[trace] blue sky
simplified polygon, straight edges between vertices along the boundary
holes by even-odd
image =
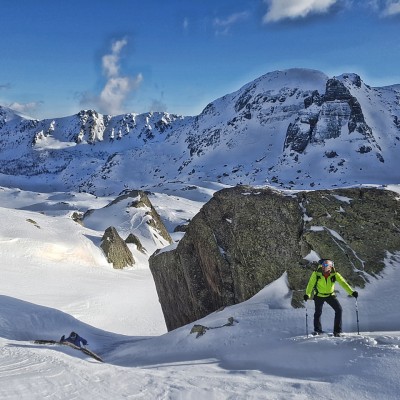
[[[357,72],[367,84],[376,86],[400,83],[400,0],[84,0],[2,0],[0,19],[0,105],[7,106],[37,118],[50,118],[71,115],[82,109],[94,109],[105,114],[118,114],[128,112],[166,111],[184,115],[196,115],[211,101],[238,89],[244,84],[270,71],[298,67],[317,69],[331,76],[347,72]]]

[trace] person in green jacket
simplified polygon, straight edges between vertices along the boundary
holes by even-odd
[[[321,322],[321,316],[324,303],[326,302],[335,310],[334,327],[333,333],[336,337],[340,336],[342,332],[342,308],[335,294],[335,283],[338,282],[349,295],[358,298],[358,292],[353,290],[340,273],[336,272],[333,261],[329,259],[323,259],[319,261],[320,266],[312,274],[309,280],[304,297],[305,302],[310,299],[314,290],[315,311],[314,316],[314,330],[315,334],[319,334],[323,333]]]

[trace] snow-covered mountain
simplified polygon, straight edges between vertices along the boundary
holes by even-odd
[[[38,121],[24,118],[3,107],[0,108],[0,184],[7,187],[11,182],[25,188],[41,185],[49,189],[86,191],[100,195],[116,194],[127,188],[167,187],[180,182],[194,185],[204,181],[211,181],[231,185],[240,183],[254,185],[266,184],[305,189],[310,187],[343,186],[360,183],[397,183],[400,179],[396,158],[400,144],[400,85],[372,89],[356,74],[346,74],[331,78],[318,71],[301,69],[269,72],[234,92],[212,102],[198,116],[184,117],[166,113],[129,114],[116,116],[103,115],[91,110],[83,111],[73,116]]]
[[[83,111],[74,116],[37,121],[0,106],[0,246],[1,264],[0,295],[0,397],[6,399],[120,399],[128,397],[182,399],[233,399],[296,398],[397,399],[400,388],[398,377],[400,332],[399,292],[397,282],[400,269],[400,255],[386,252],[384,271],[359,290],[358,305],[341,291],[338,295],[343,306],[344,338],[306,337],[312,326],[313,305],[307,301],[308,310],[291,308],[287,273],[247,301],[215,312],[195,322],[209,328],[201,338],[191,333],[193,323],[168,333],[145,254],[134,244],[128,244],[137,262],[130,268],[115,271],[105,258],[99,246],[105,228],[112,224],[125,236],[135,229],[148,253],[163,244],[151,237],[146,210],[132,210],[132,200],[114,198],[124,189],[152,188],[149,198],[175,242],[184,234],[173,230],[194,217],[216,190],[238,183],[262,184],[266,183],[299,188],[339,186],[354,183],[399,183],[396,152],[400,134],[399,85],[386,88],[369,88],[353,73],[330,79],[320,72],[298,69],[267,74],[237,91],[213,102],[197,117],[184,117],[163,113],[105,116],[92,111]],[[102,356],[106,362],[102,364],[69,347],[34,345],[33,339],[57,339],[74,329],[88,340],[90,348]],[[334,313],[328,307],[323,314],[324,330],[331,331]],[[72,219],[75,213],[85,216],[83,226]],[[398,184],[387,188],[400,193]],[[321,360],[330,359],[328,368]],[[232,325],[223,326],[232,317]]]

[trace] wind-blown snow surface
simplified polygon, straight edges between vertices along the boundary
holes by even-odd
[[[361,290],[358,304],[361,335],[357,335],[357,328],[354,298],[347,298],[341,289],[339,295],[344,311],[344,330],[348,333],[344,338],[321,337],[306,337],[306,309],[292,309],[285,275],[246,302],[214,313],[196,323],[215,328],[225,324],[230,316],[235,319],[234,325],[208,330],[200,337],[190,333],[192,324],[167,333],[151,274],[146,264],[140,263],[133,268],[121,271],[113,270],[106,262],[98,247],[102,232],[82,227],[69,218],[72,210],[104,207],[111,199],[94,197],[87,194],[43,194],[2,188],[0,192],[0,253],[1,257],[0,302],[0,399],[233,399],[398,399],[400,360],[400,293],[397,286],[400,276],[400,254],[387,256],[385,272]],[[152,200],[162,218],[171,226],[192,217],[201,206],[201,202],[177,196],[166,202],[158,195],[153,195]],[[32,344],[34,339],[57,339],[74,329],[88,340],[90,348],[102,356],[106,363],[100,363],[73,349],[62,347]],[[327,306],[323,315],[323,327],[329,332],[333,324],[333,313]],[[307,302],[308,324],[312,328],[313,303]]]

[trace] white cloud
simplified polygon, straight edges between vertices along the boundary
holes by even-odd
[[[8,105],[7,107],[17,112],[24,114],[30,115],[38,110],[38,108],[44,103],[40,101],[39,102],[35,102],[23,103],[14,102]]]
[[[118,75],[120,66],[119,65],[120,57],[120,53],[123,48],[127,45],[127,39],[124,39],[116,41],[112,44],[112,50],[111,54],[104,55],[102,58],[102,64],[104,72],[107,77],[113,77]]]
[[[389,16],[400,15],[400,1],[387,1],[385,7],[382,12],[382,15],[385,16]]]
[[[269,9],[262,21],[266,23],[271,22],[275,22],[286,19],[292,19],[303,18],[313,14],[319,14],[328,12],[331,7],[340,0],[263,0],[270,5]]]
[[[379,2],[383,0],[367,0],[366,3],[366,5],[372,8],[373,10],[378,11],[379,9]]]
[[[239,22],[246,20],[249,16],[249,12],[243,11],[245,12],[234,13],[222,19],[220,18],[215,18],[213,22],[213,25],[216,29],[216,33],[219,34],[227,34],[232,26],[238,23]]]
[[[131,93],[138,88],[143,80],[143,75],[140,73],[135,77],[121,75],[120,69],[121,52],[128,42],[126,38],[113,42],[110,54],[107,54],[102,57],[102,65],[103,73],[107,80],[99,95],[93,95],[89,93],[84,93],[81,97],[81,105],[88,106],[96,108],[100,113],[115,115],[126,112],[123,108],[126,100]]]
[[[116,114],[123,113],[123,104],[128,95],[137,88],[143,80],[142,74],[138,74],[135,78],[115,76],[110,77],[110,78],[106,83],[98,98],[98,105],[100,111],[108,114]]]
[[[393,16],[398,15],[400,14],[400,0],[367,0],[366,5],[383,17],[389,17]]]

